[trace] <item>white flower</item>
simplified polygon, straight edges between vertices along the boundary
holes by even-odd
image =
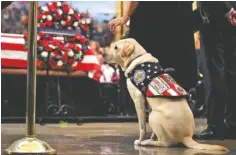
[[[78,65],[78,62],[76,60],[72,65],[72,67],[74,67]]]
[[[48,16],[44,15],[43,14],[42,19],[46,19],[46,17]]]
[[[52,52],[51,51],[51,56],[54,57],[56,55]]]
[[[40,39],[40,36],[38,34],[37,36],[37,41],[41,40]]]
[[[87,45],[88,49],[92,49],[90,48],[92,47],[88,46]]]
[[[57,6],[60,7],[61,6],[61,2],[57,2]]]
[[[74,14],[74,10],[71,8],[70,7],[68,14]]]
[[[66,23],[63,19],[61,22],[61,25],[65,26]]]
[[[67,16],[67,20],[68,18],[70,21],[71,17],[72,16]]]
[[[40,8],[44,11],[48,11],[48,7],[47,6],[43,6]]]
[[[61,54],[64,54],[66,52],[62,51],[61,50]]]
[[[74,57],[74,53],[71,49],[68,53],[68,56],[72,57],[73,55]]]
[[[79,22],[78,24],[78,22],[74,22],[73,26],[76,27],[78,27]]]
[[[78,57],[81,57],[82,56],[82,52],[81,51],[75,55]]]
[[[41,53],[41,56],[45,58],[46,57],[48,56],[48,52],[44,51]]]
[[[52,21],[52,16],[51,15],[47,15],[47,19],[48,21]]]
[[[49,48],[55,49],[56,47],[51,44],[47,46],[51,47]]]
[[[80,49],[82,46],[81,44],[76,44],[76,46],[79,46]]]
[[[63,11],[60,9],[58,9],[58,14],[61,15],[63,14]]]
[[[81,20],[82,24],[85,24],[86,23],[85,20]]]
[[[89,18],[87,18],[86,21],[86,23],[89,23],[87,24],[91,23],[91,19]]]
[[[57,62],[57,66],[62,66],[63,64],[62,60],[60,60]]]

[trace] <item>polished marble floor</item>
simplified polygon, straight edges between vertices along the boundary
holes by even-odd
[[[36,125],[37,138],[38,138],[47,142],[55,149],[59,155],[202,155],[217,154],[213,152],[199,151],[182,147],[166,148],[144,147],[134,147],[133,142],[138,136],[138,123],[86,123],[79,126],[75,124],[47,124],[44,126]],[[2,155],[5,148],[9,146],[12,142],[16,140],[24,137],[25,131],[25,124],[2,124],[1,131],[1,149]],[[231,150],[227,155],[236,155],[236,140],[225,140],[223,141],[200,141],[206,143],[217,144],[225,146]],[[206,127],[206,121],[202,119],[196,119],[196,132],[200,131]],[[150,131],[149,127],[148,131]],[[151,133],[149,133],[148,137]]]

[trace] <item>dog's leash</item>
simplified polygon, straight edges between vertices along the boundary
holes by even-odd
[[[170,67],[166,68],[165,67],[164,72],[167,73],[175,72],[175,69]]]

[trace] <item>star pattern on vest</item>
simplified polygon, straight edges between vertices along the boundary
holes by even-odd
[[[142,93],[144,95],[148,97],[161,97],[159,96],[166,97],[185,97],[187,96],[187,92],[180,86],[176,83],[174,79],[169,74],[169,72],[173,72],[174,70],[173,68],[169,68],[163,69],[160,65],[159,63],[158,63],[147,62],[142,64],[135,66],[134,70],[129,73],[128,75],[133,85],[139,89]]]
[[[152,79],[156,77],[163,72],[163,70],[161,66],[157,63],[144,63],[142,64],[137,66],[134,72],[130,74],[134,75],[132,77],[135,82],[136,86],[142,88],[140,89],[144,89],[143,87],[149,83]]]

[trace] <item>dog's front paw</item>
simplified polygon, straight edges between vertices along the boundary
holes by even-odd
[[[148,139],[143,141],[140,143],[143,147],[144,146],[150,145],[150,142],[154,140]]]
[[[139,140],[135,140],[134,143],[134,145],[140,145],[141,143],[141,141]]]

